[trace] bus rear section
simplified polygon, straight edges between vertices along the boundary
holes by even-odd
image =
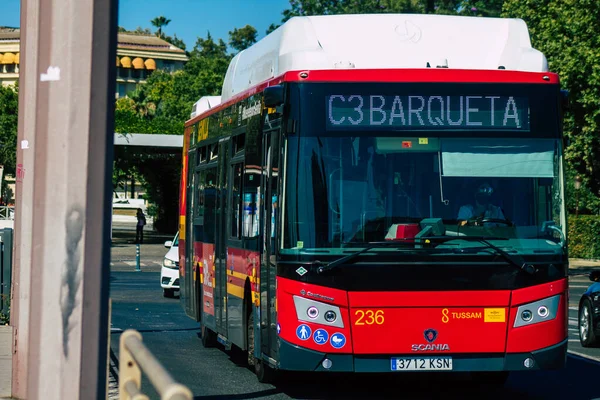
[[[282,279],[278,280],[278,328],[280,332],[280,368],[289,370],[349,372],[398,372],[407,371],[500,372],[562,368],[566,360],[567,340],[567,285],[564,279],[541,285],[513,291],[388,292],[348,292]]]

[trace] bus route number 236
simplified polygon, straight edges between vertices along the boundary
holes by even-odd
[[[385,322],[384,314],[384,310],[355,310],[355,317],[357,317],[354,323],[356,325],[371,325],[375,324],[377,325],[381,325]]]

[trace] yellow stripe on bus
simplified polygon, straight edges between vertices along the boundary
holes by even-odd
[[[260,279],[250,276],[246,274],[235,271],[233,271],[229,270],[228,273],[229,276],[231,276],[244,280],[247,278],[249,278],[249,280],[251,283],[255,283],[255,280],[258,285],[260,283]]]
[[[180,215],[179,222],[179,236],[180,240],[185,240],[185,225],[186,217]]]
[[[241,299],[243,299],[244,295],[244,288],[234,284],[228,282],[227,287],[227,293],[231,295],[235,296]]]

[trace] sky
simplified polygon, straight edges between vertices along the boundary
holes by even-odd
[[[256,28],[258,41],[265,36],[265,32],[271,23],[280,24],[283,9],[289,8],[289,0],[119,0],[119,25],[129,30],[135,30],[138,26],[155,30],[149,21],[161,14],[172,21],[163,30],[169,37],[175,34],[185,42],[188,51],[192,49],[198,36],[205,38],[208,30],[215,39],[222,38],[227,44],[229,31],[250,24]],[[20,27],[20,0],[1,0],[0,11],[0,26]]]

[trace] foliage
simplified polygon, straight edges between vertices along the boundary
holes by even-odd
[[[0,84],[0,164],[4,165],[4,174],[15,174],[16,164],[16,159],[18,116],[18,84],[14,87],[4,87]]]
[[[223,40],[215,41],[208,31],[206,38],[198,38],[193,50],[189,54],[189,60],[182,70],[171,73],[164,71],[155,71],[147,80],[146,84],[140,86],[126,98],[118,99],[115,106],[115,131],[121,133],[158,133],[182,135],[185,121],[189,119],[193,104],[205,95],[219,95],[231,57],[227,52],[227,46]],[[116,149],[113,182],[116,186],[132,174],[141,182],[146,192],[147,199],[152,205],[152,212],[155,219],[154,225],[157,230],[171,233],[177,229],[180,166],[181,156]],[[247,26],[236,30],[236,37],[230,37],[230,41],[240,47],[252,43],[254,28]]]
[[[247,25],[242,28],[234,28],[234,30],[229,32],[230,39],[229,43],[232,48],[238,52],[239,52],[249,47],[257,41],[256,34],[257,36],[257,31],[253,26]]]
[[[156,34],[158,37],[162,37],[162,28],[168,25],[171,21],[171,20],[163,16],[159,16],[150,21],[153,26],[157,28],[157,30]]]
[[[8,325],[10,322],[10,296],[8,295],[1,295],[2,298],[0,300],[2,304],[2,306],[0,309],[0,325]]]
[[[530,31],[533,46],[543,52],[548,59],[550,70],[559,74],[563,87],[570,92],[571,109],[566,113],[564,131],[570,143],[566,150],[565,158],[571,171],[566,185],[572,185],[573,174],[579,174],[583,180],[582,189],[580,195],[581,207],[591,210],[598,207],[600,191],[600,118],[600,66],[598,62],[600,43],[600,2],[587,0],[505,0],[502,16],[522,18],[527,24]]]
[[[118,32],[121,33],[127,33],[140,34],[151,35],[152,33],[152,31],[148,28],[144,28],[138,27],[134,30],[128,30],[123,27],[119,26],[118,28]]]
[[[2,201],[3,205],[13,204],[15,199],[13,191],[9,185],[8,181],[5,179],[3,179],[2,182],[0,194],[0,198]]]
[[[580,217],[570,216],[569,221],[569,228],[568,232],[569,244],[569,257],[592,259],[600,259],[600,216],[585,215]]]
[[[500,15],[502,7],[503,0],[290,0],[290,8],[283,11],[282,23],[295,16],[346,14],[393,13],[457,14],[475,16],[488,16],[495,17]],[[267,30],[267,34],[276,29],[279,25],[271,24]]]
[[[184,41],[181,39],[175,34],[171,37],[172,36],[164,35],[164,34],[160,37],[167,42],[183,50],[186,50],[186,46]]]
[[[129,174],[134,173],[137,181],[141,183],[146,193],[145,198],[151,204],[147,213],[154,218],[154,229],[160,232],[172,233],[176,231],[178,224],[179,181],[181,164],[181,154],[171,154],[151,149],[140,150],[119,145],[115,150],[115,171],[125,171]]]

